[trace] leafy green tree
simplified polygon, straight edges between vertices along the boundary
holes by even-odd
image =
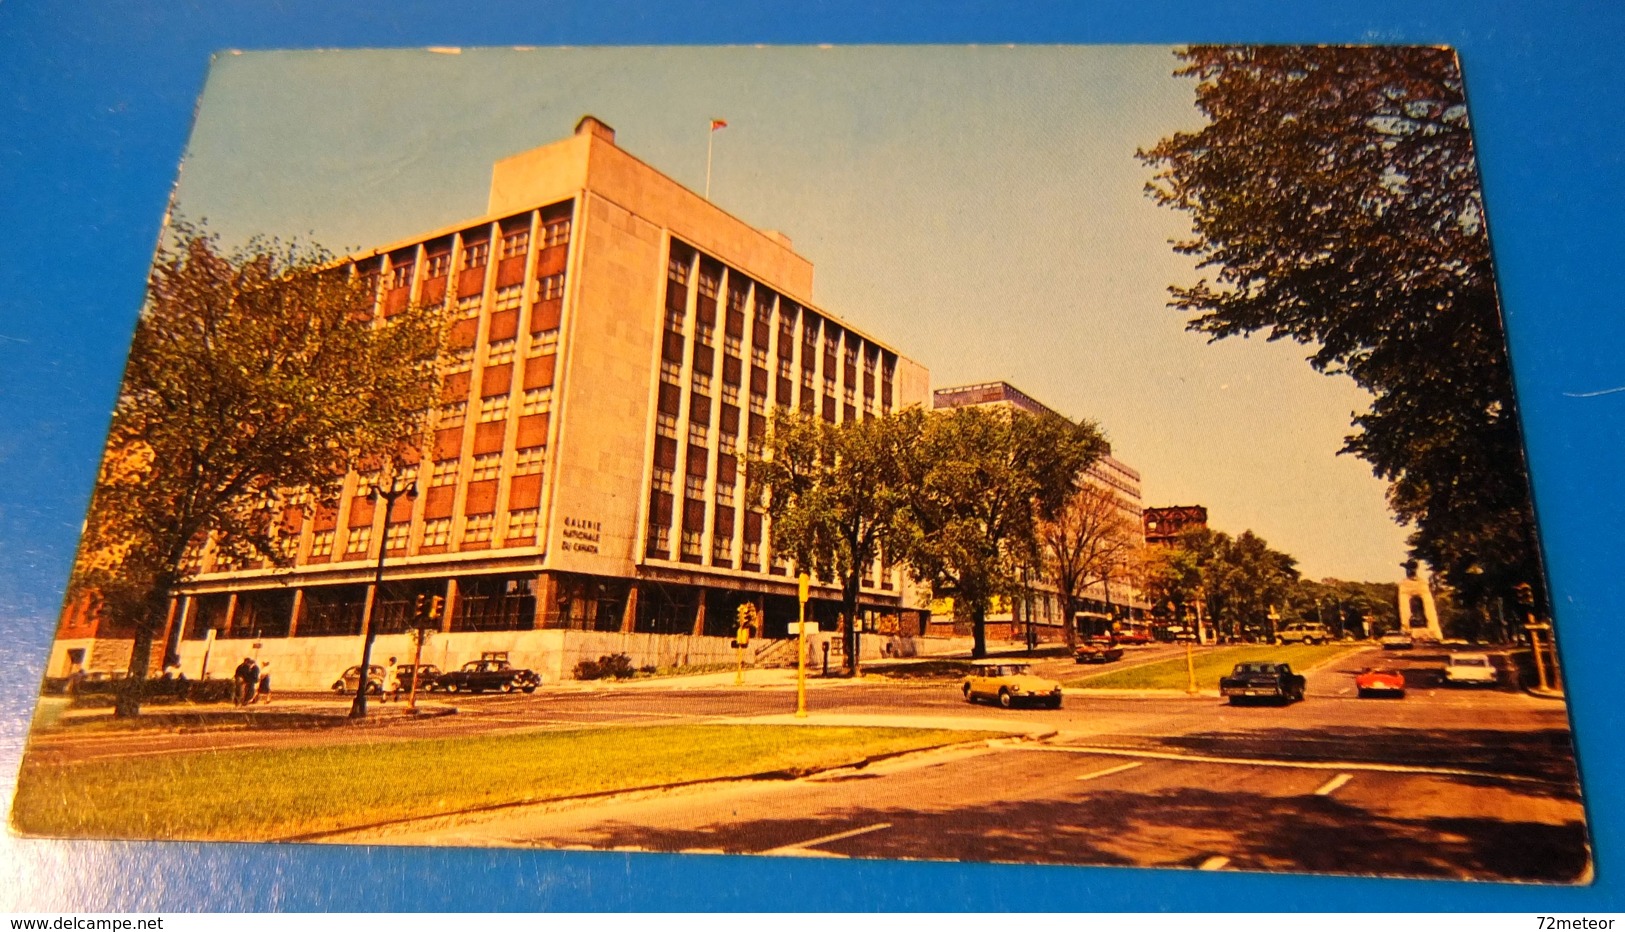
[[[435,366],[444,326],[439,316],[415,307],[376,321],[372,286],[316,246],[260,240],[229,252],[200,227],[178,221],[154,261],[146,303],[137,325],[70,588],[70,597],[93,596],[110,622],[135,633],[128,680],[117,706],[119,716],[137,715],[154,639],[164,626],[170,594],[188,575],[186,555],[208,541],[224,559],[262,559],[283,567],[293,559],[284,518],[293,492],[305,491],[302,507],[330,496],[352,466],[410,448],[422,433],[424,418],[438,390]]]
[[[1109,585],[1112,579],[1122,580],[1128,573],[1131,559],[1144,540],[1138,524],[1126,515],[1115,493],[1086,481],[1078,487],[1052,517],[1039,520],[1038,535],[1049,577],[1055,584],[1063,610],[1065,637],[1069,649],[1076,646],[1077,627],[1073,621],[1082,595],[1095,585]]]
[[[1363,457],[1389,485],[1389,502],[1398,519],[1413,524],[1412,553],[1438,570],[1464,599],[1475,603],[1525,582],[1541,584],[1529,488],[1459,63],[1449,49],[1410,47],[1193,46],[1176,53],[1184,63],[1175,73],[1196,78],[1196,103],[1209,122],[1198,131],[1174,133],[1138,155],[1156,171],[1146,190],[1161,204],[1189,213],[1195,236],[1174,246],[1213,275],[1171,290],[1172,306],[1189,315],[1188,328],[1215,339],[1258,332],[1314,347],[1307,361],[1321,373],[1344,373],[1374,396],[1342,451]]]
[[[937,592],[950,593],[967,608],[973,623],[973,657],[986,657],[985,623],[988,605],[997,596],[1014,596],[1018,590],[1020,568],[1039,565],[1039,521],[1054,519],[1078,487],[1085,469],[1106,450],[1100,431],[1089,421],[1075,423],[1057,415],[1037,415],[1002,407],[965,407],[930,415],[911,459],[908,560],[917,578],[931,583]]]
[[[772,551],[791,554],[800,570],[840,581],[845,619],[844,652],[849,673],[857,673],[859,648],[857,637],[860,586],[886,550],[894,549],[902,539],[902,512],[909,500],[906,465],[920,438],[925,418],[919,408],[837,424],[784,408],[775,417],[762,459],[749,462],[747,477],[770,517]]]

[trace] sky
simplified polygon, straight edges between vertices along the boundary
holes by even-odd
[[[754,227],[782,231],[815,267],[813,303],[896,347],[930,370],[933,387],[1003,379],[1068,416],[1099,422],[1120,460],[1141,472],[1146,506],[1205,505],[1212,527],[1234,534],[1250,529],[1297,559],[1305,577],[1392,581],[1400,574],[1406,530],[1392,520],[1381,483],[1361,460],[1336,454],[1368,397],[1346,379],[1315,374],[1299,344],[1233,338],[1211,345],[1167,305],[1167,286],[1194,282],[1200,274],[1168,244],[1189,234],[1186,216],[1158,206],[1143,193],[1151,171],[1134,154],[1171,132],[1202,126],[1190,79],[1175,78],[1172,49],[1161,47],[906,47],[581,48],[220,53],[211,69],[175,195],[176,210],[234,242],[256,234],[304,237],[339,252],[397,240],[484,214],[491,162],[569,135],[580,115],[591,113],[616,128],[619,146],[695,191],[704,190],[710,119],[728,121],[714,136],[710,199]]]

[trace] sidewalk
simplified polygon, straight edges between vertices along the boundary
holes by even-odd
[[[1059,732],[1052,724],[1009,717],[978,717],[918,715],[877,713],[828,712],[820,711],[809,714],[807,718],[798,718],[792,713],[712,719],[718,724],[735,724],[794,725],[826,727],[876,727],[984,731],[1036,740],[1055,736]]]

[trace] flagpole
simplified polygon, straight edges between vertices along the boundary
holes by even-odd
[[[712,125],[708,127],[708,138],[706,172],[705,193],[704,198],[709,201],[709,193],[711,182],[712,155],[714,143],[715,128],[713,120]]]

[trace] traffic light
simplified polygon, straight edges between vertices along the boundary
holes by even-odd
[[[444,615],[445,599],[442,595],[432,595],[429,600],[428,616],[426,620],[429,622],[428,626],[433,627],[437,626]]]
[[[754,614],[752,605],[743,602],[736,609],[737,624],[738,626],[735,639],[735,646],[741,648],[747,647],[752,633],[753,626],[752,622]]]
[[[413,627],[425,627],[428,616],[428,601],[429,597],[425,594],[419,593],[414,599],[412,613]]]

